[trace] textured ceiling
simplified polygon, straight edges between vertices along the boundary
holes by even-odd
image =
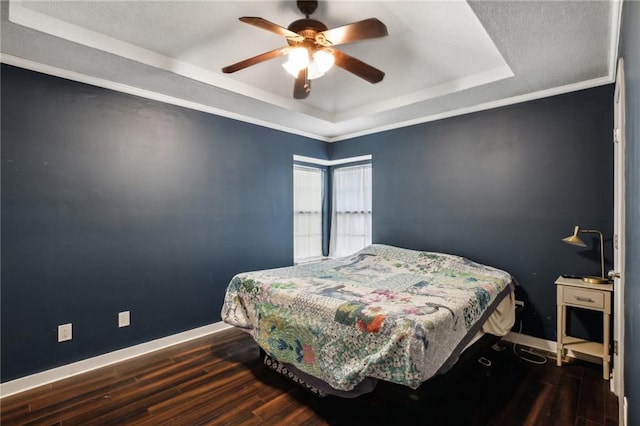
[[[614,1],[443,1],[322,1],[312,17],[333,28],[375,16],[387,26],[389,36],[340,46],[340,50],[386,72],[382,82],[373,85],[336,66],[320,79],[313,80],[310,97],[301,101],[292,98],[293,80],[281,67],[285,58],[276,58],[231,74],[222,74],[221,67],[287,45],[283,37],[238,21],[241,16],[258,16],[284,27],[303,17],[293,1],[13,1],[2,1],[2,62],[206,111],[327,141],[332,141],[613,82],[621,3]]]

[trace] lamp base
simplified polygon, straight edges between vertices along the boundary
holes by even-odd
[[[583,281],[587,283],[596,284],[609,284],[611,280],[604,278],[592,276],[587,276],[582,278]]]

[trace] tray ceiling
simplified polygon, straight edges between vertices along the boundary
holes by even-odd
[[[387,26],[389,36],[338,46],[341,50],[385,72],[383,81],[373,85],[336,66],[320,79],[311,81],[311,94],[304,100],[292,99],[293,79],[281,67],[285,57],[273,59],[231,74],[222,74],[221,67],[287,45],[283,37],[238,21],[241,16],[258,16],[284,27],[303,17],[293,1],[2,1],[2,62],[193,108],[330,142],[446,117],[613,82],[621,4],[616,1],[477,1],[321,1],[312,17],[332,28],[375,16]]]

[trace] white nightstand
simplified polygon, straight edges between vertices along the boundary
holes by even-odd
[[[582,279],[572,278],[565,278],[561,276],[554,282],[557,286],[557,365],[561,367],[565,349],[569,349],[575,352],[591,355],[602,359],[603,369],[603,378],[608,381],[610,372],[610,331],[611,297],[613,290],[613,284],[595,284],[585,283]],[[566,335],[566,316],[567,306],[603,312],[603,343],[589,341]]]

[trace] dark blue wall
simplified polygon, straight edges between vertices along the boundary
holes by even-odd
[[[232,275],[242,271],[292,264],[292,154],[327,158],[325,143],[203,113],[2,65],[1,102],[2,179],[1,372],[4,381],[218,321],[224,290]],[[57,324],[73,322],[73,341],[57,343]],[[117,329],[117,311],[131,310],[132,327]]]
[[[562,243],[560,239],[572,233],[574,225],[599,229],[606,235],[607,257],[611,259],[613,168],[613,151],[611,137],[613,122],[613,85],[602,87],[409,127],[335,143],[330,146],[330,159],[367,154],[373,155],[373,241],[418,249],[454,253],[507,270],[521,283],[516,296],[525,301],[523,333],[556,341],[556,306],[554,281],[561,274],[600,274],[598,244],[586,250]],[[573,334],[597,339],[601,334],[601,320],[590,311],[573,312],[570,329]],[[591,243],[589,235],[584,240]]]
[[[519,281],[518,297],[526,301],[523,333],[555,340],[555,278],[562,273],[593,273],[599,270],[596,252],[562,244],[560,238],[572,232],[574,224],[601,229],[609,237],[612,230],[612,85],[329,144],[2,65],[2,382],[220,320],[221,301],[228,281],[236,272],[292,264],[292,154],[334,159],[367,154],[373,154],[374,242],[460,254],[510,271]],[[56,342],[56,326],[68,322],[74,322],[74,340],[60,344]],[[117,329],[116,312],[132,311],[132,327]],[[582,327],[593,318],[574,317],[572,326],[580,334],[600,327]]]
[[[637,362],[640,358],[640,46],[640,3],[633,1],[623,1],[623,18],[620,42],[620,56],[624,57],[626,78],[626,141],[627,145],[626,184],[627,197],[626,212],[626,258],[625,287],[625,391],[629,403],[628,425],[632,426],[640,424],[640,366]]]

